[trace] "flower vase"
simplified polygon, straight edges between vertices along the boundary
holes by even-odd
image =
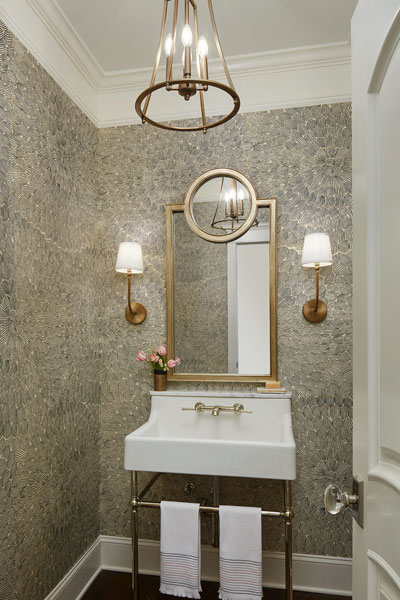
[[[167,373],[166,371],[158,370],[160,371],[154,370],[154,391],[166,391],[167,387]]]

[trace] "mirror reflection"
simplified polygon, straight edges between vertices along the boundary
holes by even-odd
[[[176,373],[207,373],[263,376],[271,374],[270,322],[270,207],[260,207],[254,225],[241,237],[225,244],[212,244],[196,235],[188,225],[183,212],[173,212],[173,264],[174,304],[173,319],[175,347],[174,354],[182,358],[183,364],[176,369]],[[198,210],[198,219],[202,219],[203,226],[211,226],[215,209],[207,198],[209,194],[222,190],[224,203],[233,199],[233,195],[225,196],[233,187],[230,178],[216,178],[205,183],[194,203]],[[244,186],[238,183],[235,187],[236,200],[240,199],[239,192],[243,190],[243,212],[249,209]],[[227,209],[233,213],[233,207],[241,211],[241,204],[232,202]],[[222,205],[222,214],[226,212],[226,204]]]
[[[199,186],[192,198],[191,209],[194,221],[201,230],[209,234],[221,236],[230,234],[238,230],[244,224],[248,217],[250,212],[250,202],[249,191],[245,185],[233,177],[227,176],[218,176],[207,180]]]

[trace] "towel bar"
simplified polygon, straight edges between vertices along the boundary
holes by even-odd
[[[137,507],[154,508],[160,508],[160,502],[153,502],[143,501],[139,499],[135,500],[131,498],[130,505],[131,507],[135,503]],[[264,517],[278,517],[285,518],[285,512],[272,511],[268,511],[262,510],[260,514]],[[219,507],[209,506],[200,506],[199,508],[200,512],[204,512],[217,513],[219,512]]]
[[[132,596],[133,600],[139,600],[138,575],[138,508],[160,508],[160,502],[153,502],[145,501],[141,499],[148,492],[162,473],[156,473],[139,493],[138,488],[138,471],[131,471],[131,498],[129,504],[131,508],[132,557]],[[284,494],[284,511],[273,511],[261,510],[262,517],[268,517],[283,518],[285,525],[285,577],[286,591],[285,600],[293,600],[292,565],[292,520],[294,516],[292,508],[292,494],[291,481],[283,480]],[[202,512],[215,514],[219,513],[219,507],[215,506],[200,506],[199,510]]]

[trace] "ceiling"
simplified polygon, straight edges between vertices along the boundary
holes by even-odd
[[[0,18],[35,58],[98,128],[141,123],[134,107],[135,98],[149,85],[159,35],[163,0],[0,0]],[[221,41],[235,88],[240,96],[242,113],[351,101],[351,68],[350,21],[358,0],[212,0]],[[198,102],[176,102],[175,95],[161,93],[152,95],[150,116],[159,122],[198,118]],[[197,0],[199,15],[199,33],[206,36],[209,42],[210,76],[223,82],[224,75],[221,63],[217,58],[210,29],[207,0]],[[207,109],[208,117],[225,114],[232,109],[230,98],[207,94]],[[180,26],[177,39],[180,46]],[[169,0],[170,13],[173,2]],[[167,31],[172,28],[168,22]]]
[[[213,0],[214,10],[222,46],[227,57],[300,47],[350,41],[350,21],[358,0]],[[149,68],[153,63],[161,24],[162,0],[54,0],[104,72]],[[198,0],[199,30],[210,41],[212,37],[208,20],[207,0]],[[210,57],[217,56],[215,50],[210,50]]]

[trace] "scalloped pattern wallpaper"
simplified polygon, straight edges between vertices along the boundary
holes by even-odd
[[[323,507],[323,491],[332,480],[351,487],[352,461],[352,300],[351,104],[336,104],[239,115],[219,129],[211,130],[205,135],[166,132],[146,125],[101,129],[98,133],[97,159],[100,207],[104,226],[102,230],[105,270],[99,283],[107,300],[104,310],[101,412],[101,487],[100,506],[101,532],[110,535],[129,535],[129,479],[123,468],[123,437],[147,420],[150,408],[149,397],[152,381],[149,367],[133,360],[138,348],[148,350],[165,339],[165,204],[182,202],[189,185],[200,173],[217,166],[234,168],[247,175],[260,197],[276,196],[278,200],[278,371],[282,385],[292,391],[293,418],[298,450],[297,457],[298,478],[294,486],[294,546],[295,552],[347,556],[351,554],[352,523],[349,515],[328,516]],[[328,317],[322,324],[312,325],[301,316],[302,305],[315,294],[315,276],[313,270],[300,267],[304,233],[320,230],[330,233],[334,264],[321,271],[321,294],[328,304]],[[129,327],[124,318],[126,283],[121,276],[113,272],[118,243],[126,239],[137,240],[144,246],[144,274],[134,278],[134,296],[148,308],[147,320],[138,328]],[[221,502],[279,506],[281,487],[279,482],[228,479],[221,480]],[[211,478],[162,476],[152,491],[153,499],[185,499],[185,483],[193,480],[197,489],[188,496],[193,501],[201,499],[211,502]],[[264,549],[283,549],[283,527],[276,521],[266,523],[263,529]],[[158,535],[158,515],[151,511],[142,511],[140,525],[140,537],[153,539]],[[232,389],[233,385],[174,383],[181,388]],[[204,541],[210,541],[210,524],[204,519]],[[255,389],[243,385],[234,389]]]
[[[96,224],[98,212],[95,178],[96,129],[5,27],[0,26],[0,63],[2,80],[0,89],[1,133],[2,137],[0,199],[1,206],[0,323],[1,412],[0,431],[0,539],[1,548],[0,595],[2,600],[42,600],[58,582],[99,534],[99,379],[98,306],[102,299],[95,295],[89,275],[96,267]]]
[[[0,560],[1,564],[0,575],[0,597],[8,600],[14,598],[16,586],[16,489],[14,484],[16,469],[16,444],[17,438],[15,401],[12,392],[13,373],[8,348],[8,340],[4,336],[4,325],[3,308],[7,303],[7,310],[12,314],[15,310],[15,285],[13,279],[14,255],[10,217],[11,210],[10,203],[11,188],[9,175],[10,164],[11,119],[9,114],[10,96],[10,62],[13,56],[11,35],[0,22],[0,69],[1,75],[0,98],[0,136],[2,143],[0,158],[0,321],[0,482]]]
[[[260,196],[278,198],[279,311],[278,315],[279,373],[283,385],[292,391],[294,425],[298,448],[298,478],[294,487],[294,548],[296,552],[348,556],[351,552],[351,518],[346,514],[334,518],[324,512],[321,493],[332,480],[349,487],[351,479],[352,380],[351,265],[351,108],[349,104],[327,105],[240,115],[223,127],[201,134],[172,134],[144,125],[97,130],[4,26],[0,26],[0,126],[2,142],[0,157],[0,370],[0,540],[3,568],[0,574],[1,600],[42,600],[99,534],[129,535],[129,476],[123,469],[123,437],[146,420],[150,410],[151,369],[133,359],[139,347],[146,350],[165,340],[165,204],[181,202],[191,181],[203,171],[220,165],[237,169],[249,177]],[[305,232],[321,229],[331,235],[334,264],[321,273],[321,294],[328,304],[328,317],[321,325],[310,325],[301,316],[301,306],[314,292],[313,272],[301,268],[301,250]],[[134,278],[133,295],[148,308],[148,318],[137,328],[125,321],[126,280],[114,270],[118,243],[131,238],[143,243],[144,274]],[[221,502],[277,507],[282,493],[278,483],[224,478],[221,482]],[[156,483],[153,497],[210,501],[211,477],[165,476]],[[282,549],[283,530],[275,521],[264,526],[263,536],[265,549]],[[144,512],[140,525],[140,537],[155,538],[158,534],[158,514]],[[230,388],[234,385],[181,384],[181,388]],[[204,541],[210,540],[210,524],[204,519]],[[184,491],[189,480],[195,483],[195,490]]]
[[[228,337],[227,244],[212,244],[196,235],[188,226],[184,213],[175,213],[174,218],[174,258],[175,338],[175,353],[185,358],[184,372],[228,372]],[[212,202],[200,202],[197,208],[212,221],[214,209]]]

